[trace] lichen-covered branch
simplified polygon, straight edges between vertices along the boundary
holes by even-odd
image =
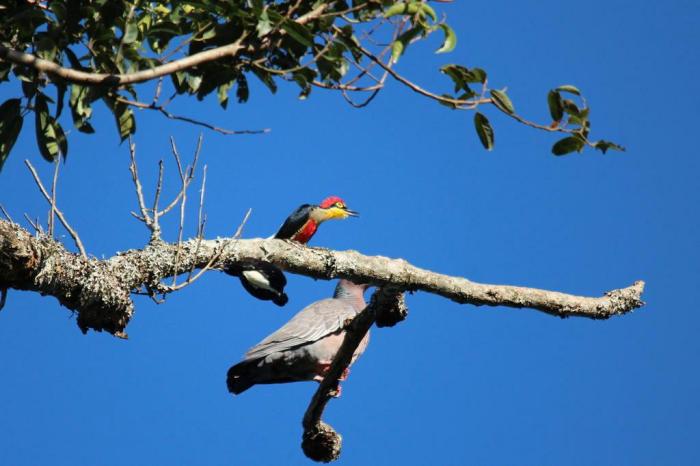
[[[354,251],[336,251],[320,248],[312,248],[288,241],[272,239],[245,239],[223,238],[207,240],[195,239],[183,241],[180,245],[159,241],[149,244],[142,249],[125,251],[108,259],[86,258],[70,252],[60,243],[45,235],[33,236],[21,226],[0,219],[0,288],[29,290],[56,297],[62,304],[78,313],[78,323],[81,329],[105,330],[121,336],[134,310],[130,295],[144,288],[158,293],[163,279],[202,268],[225,269],[247,261],[268,261],[292,273],[323,279],[344,278],[380,286],[390,285],[393,291],[422,291],[445,297],[458,303],[535,309],[561,317],[577,316],[600,319],[628,312],[643,305],[641,299],[644,283],[639,281],[628,287],[611,291],[600,297],[585,297],[532,288],[502,285],[479,284],[460,277],[449,276],[416,267],[401,259],[393,259],[380,256],[366,256]]]

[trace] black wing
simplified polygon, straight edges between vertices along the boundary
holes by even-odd
[[[287,218],[278,231],[275,236],[276,239],[290,239],[301,229],[308,219],[311,210],[317,206],[309,204],[304,204],[298,208]]]
[[[286,284],[286,278],[281,269],[271,264],[260,261],[252,261],[225,270],[226,274],[239,276],[241,283],[248,293],[257,298],[263,300],[270,300],[279,306],[283,306],[287,303],[288,298],[284,291]]]

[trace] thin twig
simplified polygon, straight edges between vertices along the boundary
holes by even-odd
[[[158,205],[162,189],[163,182],[164,166],[163,160],[159,160],[159,171],[154,200],[152,211],[153,217],[153,224],[154,230],[158,232],[158,236],[160,236],[159,214]]]
[[[55,162],[55,166],[51,194],[51,207],[48,220],[48,232],[49,236],[54,237],[54,219],[56,208],[57,184],[59,169],[60,161],[60,157],[58,157]]]
[[[12,218],[9,214],[8,212],[2,204],[0,204],[0,211],[7,219],[9,221],[12,223],[14,223],[13,219]]]
[[[36,224],[30,217],[29,217],[27,213],[23,213],[25,218],[34,229],[35,231],[35,233],[40,233],[43,231],[42,230],[37,220]]]
[[[224,135],[264,134],[270,132],[271,128],[265,128],[258,130],[231,130],[219,127],[206,122],[183,116],[175,115],[164,108],[166,104],[161,105],[149,104],[142,102],[130,100],[118,95],[114,98],[119,102],[142,109],[159,111],[161,113],[169,119],[181,121],[204,127]]]
[[[181,180],[181,189],[178,195],[180,199],[180,220],[178,232],[178,248],[175,260],[175,269],[178,266],[181,252],[181,247],[184,229],[186,200],[187,196],[187,191],[190,183],[194,177],[196,166],[202,146],[203,136],[200,134],[193,159],[192,165],[183,170],[180,156],[173,137],[170,137],[172,152],[176,162]],[[177,275],[174,275],[172,286],[175,286],[177,281]]]
[[[193,276],[188,276],[186,281],[179,285],[174,284],[163,288],[165,292],[171,292],[179,290],[191,284],[202,276],[206,272],[210,269],[212,265],[220,259],[229,245],[236,242],[241,236],[243,229],[249,218],[253,208],[249,208],[247,212],[235,233],[232,240],[223,242],[218,250],[203,267],[199,270],[197,274]],[[200,240],[198,244],[201,244],[201,238]]]
[[[80,238],[76,231],[70,226],[62,212],[58,208],[54,206],[55,213],[65,228],[73,239],[82,256],[87,257],[86,251]],[[30,171],[36,183],[47,202],[51,204],[52,200],[51,197],[44,187],[36,171],[30,162],[25,159],[25,164]]]
[[[202,184],[200,190],[200,201],[198,213],[198,226],[199,224],[198,233],[198,237],[203,237],[204,229],[203,210],[205,194],[206,184],[207,169],[207,165],[204,165],[203,170]]]
[[[198,212],[198,218],[197,243],[194,254],[198,254],[200,246],[204,236],[206,217],[203,217],[203,210],[205,193],[206,183],[207,169],[207,165],[204,165],[203,169],[202,184],[200,190],[200,200]],[[195,268],[193,264],[189,271],[188,276],[186,282],[190,281]]]
[[[162,86],[164,78],[165,77],[160,77],[157,83],[156,88],[151,106],[157,106],[157,103],[159,99],[162,90]]]
[[[137,168],[135,151],[136,147],[130,137],[129,142],[130,158],[131,162],[129,167],[135,187],[139,208],[141,212],[141,216],[148,227],[151,229],[151,219],[146,206],[140,181]]]

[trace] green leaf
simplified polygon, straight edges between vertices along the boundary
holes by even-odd
[[[423,15],[427,15],[431,18],[433,22],[437,22],[439,20],[435,11],[431,6],[426,3],[420,3],[420,10]]]
[[[457,43],[457,38],[456,34],[453,29],[446,24],[440,24],[439,26],[445,34],[445,39],[442,46],[435,53],[444,53],[451,52],[456,47]]]
[[[572,85],[562,85],[555,89],[558,91],[566,92],[580,96],[581,94],[579,89]]]
[[[117,102],[113,97],[105,96],[103,99],[114,115],[121,142],[128,138],[132,134],[136,133],[136,124],[133,112],[128,105],[121,102]]]
[[[234,81],[230,81],[230,82],[222,84],[218,86],[217,94],[218,100],[222,108],[226,109],[228,102],[228,93],[233,84]]]
[[[425,32],[425,29],[421,25],[417,25],[401,34],[397,39],[392,45],[392,62],[396,63],[401,55],[403,54],[406,48],[416,37]]]
[[[455,84],[455,92],[462,90],[472,93],[467,84],[470,83],[484,83],[488,74],[482,69],[476,68],[469,69],[460,65],[450,64],[440,68],[441,72],[448,75],[452,79]]]
[[[187,78],[188,74],[184,71],[180,71],[170,74],[171,80],[175,89],[178,94],[182,94],[188,91],[189,87],[188,88]]]
[[[237,90],[236,88],[236,96],[239,103],[244,103],[248,101],[249,97],[249,88],[248,83],[246,78],[242,73],[236,77]]]
[[[627,150],[624,147],[609,141],[601,140],[594,143],[593,142],[595,149],[599,150],[605,154],[609,149],[619,151],[623,151]]]
[[[562,99],[562,105],[563,109],[567,114],[575,116],[580,116],[578,115],[582,112],[579,108],[572,100],[568,99]]]
[[[130,44],[134,42],[138,37],[139,30],[138,27],[138,22],[137,18],[132,18],[125,24],[124,33],[122,39],[122,44]]]
[[[493,150],[494,144],[494,133],[489,121],[484,115],[477,111],[474,116],[474,122],[477,133],[480,140],[485,149],[489,151]]]
[[[65,82],[58,82],[55,84],[57,92],[57,99],[55,119],[58,120],[63,111],[64,103],[65,93],[67,89],[67,86]]]
[[[21,100],[16,98],[5,101],[0,107],[0,170],[1,170],[13,147],[21,130],[23,123],[23,119],[21,115]]]
[[[301,89],[301,91],[299,95],[299,99],[302,100],[306,99],[310,93],[312,89],[311,82],[316,78],[316,73],[314,70],[307,68],[303,68],[296,71],[292,74],[294,81],[298,84]]]
[[[277,90],[277,86],[271,74],[265,71],[260,70],[256,68],[252,70],[256,77],[258,77],[261,82],[269,89],[271,93],[275,94]]]
[[[292,21],[284,21],[282,24],[282,28],[295,40],[306,47],[313,48],[313,43],[314,37],[312,33],[303,25]]]
[[[36,96],[34,105],[36,138],[39,150],[41,154],[47,161],[53,162],[62,155],[66,158],[68,147],[65,135],[60,125],[49,113],[46,96],[40,93]]]
[[[510,99],[504,91],[496,90],[490,90],[491,97],[494,103],[498,108],[507,113],[511,114],[515,113],[513,104]]]
[[[258,38],[261,38],[270,32],[274,28],[269,18],[267,11],[263,11],[260,15],[257,22],[256,29]]]
[[[421,4],[419,3],[414,3],[398,2],[393,5],[384,11],[384,18],[389,18],[397,15],[401,15],[408,14],[412,15],[418,12],[420,8]]]
[[[392,43],[392,49],[391,60],[394,64],[398,62],[398,58],[403,54],[405,47],[404,43],[399,40],[397,40]]]
[[[40,57],[49,61],[53,61],[58,51],[58,48],[52,37],[45,33],[40,33],[35,35],[35,53]]]
[[[547,98],[550,114],[553,120],[559,122],[563,117],[563,105],[561,96],[558,91],[554,90],[550,90],[548,94]]]
[[[552,148],[552,153],[557,156],[565,155],[572,152],[576,151],[580,152],[584,148],[584,143],[579,137],[575,137],[567,137],[560,140],[555,143]]]
[[[201,75],[197,75],[187,74],[186,80],[188,87],[188,92],[191,94],[195,94],[199,89],[202,83],[203,78]]]

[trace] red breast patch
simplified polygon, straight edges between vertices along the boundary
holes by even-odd
[[[305,244],[311,239],[317,230],[318,226],[316,222],[312,220],[308,220],[300,229],[291,239],[300,243]]]

